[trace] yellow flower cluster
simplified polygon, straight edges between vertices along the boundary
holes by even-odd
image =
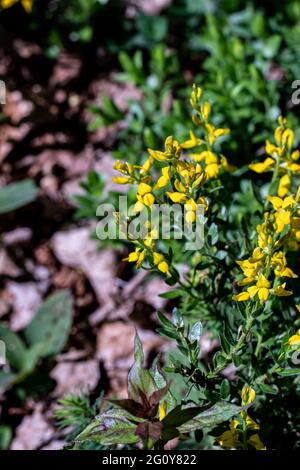
[[[32,11],[33,3],[34,0],[0,0],[0,6],[5,9],[12,7],[15,3],[20,2],[27,13],[30,13]]]
[[[267,171],[271,171],[280,176],[280,179],[278,189],[278,196],[281,198],[285,197],[292,185],[292,179],[294,175],[300,175],[300,164],[296,162],[300,159],[300,154],[299,150],[292,150],[294,139],[294,133],[291,129],[287,127],[287,123],[285,118],[279,117],[278,122],[278,126],[275,130],[274,134],[275,144],[271,143],[268,139],[266,142],[266,152],[268,156],[263,162],[256,163],[249,165],[249,168],[257,173],[262,173]]]
[[[150,208],[155,203],[162,203],[167,196],[167,203],[184,204],[186,223],[192,224],[196,221],[197,205],[203,205],[205,212],[208,208],[208,201],[203,189],[204,184],[211,179],[216,177],[223,171],[230,171],[234,169],[228,162],[225,156],[219,155],[213,150],[213,146],[220,137],[229,133],[229,129],[215,128],[209,120],[211,112],[211,105],[207,102],[202,102],[202,89],[193,85],[190,101],[194,112],[192,118],[193,122],[198,126],[201,132],[201,138],[196,136],[194,132],[190,131],[190,139],[180,143],[170,135],[165,142],[164,150],[158,150],[148,149],[149,156],[142,165],[135,165],[125,162],[117,161],[114,168],[120,172],[121,176],[112,177],[114,182],[120,184],[137,184],[135,210],[136,215],[146,208]],[[135,262],[139,268],[148,254],[153,264],[162,272],[169,273],[169,268],[164,256],[156,251],[153,237],[149,234],[149,240],[134,242],[139,245],[126,259],[131,262]],[[161,166],[159,175],[155,175],[154,161],[158,161]],[[189,149],[195,149],[198,153],[188,154],[184,153]]]
[[[245,260],[237,262],[244,274],[244,278],[237,284],[243,286],[250,285],[246,290],[234,296],[233,299],[237,301],[245,301],[257,296],[262,304],[267,300],[270,294],[278,296],[288,296],[293,293],[285,289],[287,282],[277,283],[282,278],[298,278],[297,274],[292,271],[287,265],[286,255],[282,248],[282,240],[277,236],[287,224],[283,224],[282,219],[278,225],[278,219],[282,217],[281,213],[265,213],[265,220],[263,224],[257,226],[258,246],[254,249],[251,257]],[[293,238],[293,229],[292,226],[289,230],[287,238]],[[270,278],[273,271],[274,275],[274,279],[271,283]],[[291,216],[289,211],[287,216]],[[288,240],[285,245],[288,246]]]
[[[139,269],[142,265],[147,255],[153,268],[157,268],[161,272],[166,275],[170,276],[170,268],[168,264],[164,255],[156,251],[155,242],[157,238],[157,233],[155,229],[148,233],[147,238],[134,241],[137,246],[133,252],[129,253],[128,257],[124,258],[123,261],[134,262]]]
[[[285,288],[287,282],[281,282],[281,278],[295,278],[299,277],[287,265],[286,255],[288,251],[294,251],[299,249],[300,235],[300,187],[296,194],[286,195],[292,187],[291,167],[286,160],[283,167],[289,172],[280,178],[277,191],[278,196],[269,196],[267,202],[270,206],[270,210],[264,213],[264,222],[256,227],[257,235],[257,245],[250,258],[237,262],[244,274],[244,278],[237,284],[241,286],[249,286],[246,290],[232,297],[237,301],[245,301],[257,297],[262,305],[267,300],[270,294],[277,296],[288,296],[293,293]],[[272,146],[272,154],[277,156],[279,164],[286,155],[286,151],[292,146],[294,133],[289,129],[285,128],[285,120],[281,118],[280,125],[275,132],[276,141],[280,147]],[[282,181],[285,176],[289,177],[290,184],[283,189]],[[249,166],[257,171],[257,164]],[[269,148],[273,145],[268,143]]]
[[[220,137],[230,134],[230,130],[227,128],[217,128],[210,122],[211,106],[209,102],[202,100],[202,89],[194,85],[191,95],[190,102],[194,112],[192,119],[195,125],[199,127],[202,131],[202,135],[200,139],[195,135],[193,131],[190,131],[190,138],[181,144],[182,148],[187,150],[196,149],[196,152],[189,154],[190,158],[202,166],[207,178],[213,178],[217,177],[221,170],[228,171],[232,171],[236,169],[229,164],[226,157],[221,154],[219,155],[214,149],[214,145]]]
[[[237,449],[244,448],[249,445],[257,450],[266,450],[265,446],[262,442],[257,432],[256,432],[249,437],[248,434],[249,431],[258,431],[260,427],[248,414],[246,410],[243,410],[240,414],[240,419],[234,419],[230,422],[229,429],[217,438],[217,442],[224,448],[230,449],[235,448]],[[254,389],[251,387],[244,386],[242,392],[242,406],[246,406],[253,403],[256,395]]]

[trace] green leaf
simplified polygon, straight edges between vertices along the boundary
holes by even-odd
[[[204,429],[208,430],[221,423],[230,419],[242,411],[243,407],[232,404],[224,401],[220,401],[210,408],[206,410],[199,414],[191,420],[182,425],[178,428],[181,433],[188,433],[194,431],[198,429]]]
[[[196,322],[192,327],[192,328],[188,336],[188,339],[192,342],[196,341],[199,343],[202,333],[203,328],[202,327],[202,323],[200,322]]]
[[[208,234],[210,235],[211,239],[211,244],[214,245],[217,243],[219,237],[218,230],[218,226],[214,223],[212,223],[209,228]]]
[[[165,292],[161,294],[159,294],[159,298],[160,297],[167,299],[172,299],[180,297],[182,294],[182,290],[180,289],[176,289],[174,290]]]
[[[134,364],[130,370],[128,376],[128,397],[138,402],[142,401],[141,400],[141,392],[149,396],[157,390],[155,382],[151,374],[148,370],[144,369],[138,364]]]
[[[33,181],[28,179],[20,182],[10,184],[0,189],[0,214],[6,213],[17,209],[35,200],[38,191]]]
[[[179,432],[179,427],[185,423],[190,421],[193,418],[198,415],[200,410],[204,408],[197,407],[182,408],[182,405],[178,405],[177,407],[170,411],[167,415],[162,421],[163,426],[162,439],[166,442],[178,436]]]
[[[134,444],[139,441],[139,437],[135,434],[137,427],[136,422],[141,422],[144,421],[132,416],[129,413],[122,409],[110,409],[100,415],[75,438],[75,442],[81,442],[89,440],[105,445]]]
[[[287,377],[300,374],[300,368],[297,368],[293,369],[285,369],[278,371],[278,373],[280,376]]]
[[[167,330],[174,331],[175,329],[175,328],[172,322],[159,311],[157,311],[157,316],[159,321],[163,327]]]
[[[230,383],[226,378],[221,382],[220,392],[222,399],[226,399],[229,396],[230,392]]]
[[[267,384],[262,383],[257,385],[259,386],[259,387],[264,393],[274,395],[278,394],[278,387],[274,385],[274,386],[267,385]]]
[[[142,367],[144,360],[144,355],[141,341],[137,333],[136,333],[135,337],[134,346],[134,358],[136,365]]]
[[[66,291],[63,290],[50,296],[37,311],[32,321],[24,331],[25,337],[28,343],[32,346],[36,345],[40,342],[40,346],[36,346],[37,350],[39,350],[41,358],[49,355],[53,355],[59,353],[63,349],[69,334],[72,322],[72,300],[70,294]]]
[[[43,356],[43,352],[45,347],[43,343],[40,342],[35,344],[29,349],[26,352],[24,359],[24,364],[23,369],[25,372],[29,372],[34,370],[39,361]]]
[[[231,349],[231,346],[224,334],[220,333],[220,336],[219,334],[221,344],[223,351],[227,354],[229,354]]]
[[[19,371],[23,370],[26,352],[26,347],[19,335],[18,335],[2,324],[0,324],[0,340],[4,341],[6,352],[6,358],[10,366],[15,369]]]
[[[268,58],[272,58],[276,55],[280,45],[282,39],[280,35],[272,35],[264,42],[262,50],[264,54],[264,56]]]
[[[13,384],[16,379],[18,378],[18,374],[16,374],[8,372],[0,371],[0,389],[5,389]]]
[[[9,446],[10,443],[12,439],[12,430],[10,426],[2,425],[0,427],[0,450],[6,450]]]

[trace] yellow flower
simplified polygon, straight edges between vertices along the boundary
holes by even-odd
[[[295,163],[289,162],[288,162],[286,166],[288,170],[289,170],[294,173],[299,174],[300,172],[300,165]]]
[[[236,170],[236,166],[230,164],[225,156],[221,154],[221,165],[224,170],[228,172],[232,172]]]
[[[202,89],[194,84],[193,85],[190,99],[190,103],[191,105],[194,109],[198,109],[198,103],[201,98],[202,94]]]
[[[159,420],[162,421],[165,417],[167,413],[167,403],[165,399],[162,404],[159,407]]]
[[[152,190],[151,186],[143,182],[139,184],[137,194],[137,203],[136,203],[134,208],[135,212],[140,212],[143,210],[144,206],[150,207],[154,204],[155,200],[155,198],[153,194],[152,195]]]
[[[266,158],[264,162],[263,162],[252,164],[249,165],[249,168],[257,173],[262,173],[270,169],[275,163],[275,162],[272,158],[268,157],[269,158]]]
[[[253,280],[256,276],[258,268],[262,265],[261,264],[260,260],[247,259],[242,261],[237,261],[238,266],[239,265],[243,272],[247,279],[248,278],[253,278]]]
[[[33,4],[33,0],[21,0],[22,5],[23,7],[26,11],[28,13],[32,11]]]
[[[185,219],[187,223],[191,223],[195,222],[196,218],[197,203],[191,198],[186,202],[185,207],[186,210],[185,215]]]
[[[194,154],[190,156],[197,162],[205,161],[206,166],[205,166],[204,170],[208,178],[212,178],[217,176],[219,171],[219,167],[218,160],[217,156],[211,151],[209,150],[205,150],[198,154]]]
[[[268,199],[271,203],[276,212],[274,213],[275,219],[276,229],[276,233],[281,233],[284,229],[286,225],[290,224],[291,219],[290,217],[290,213],[287,209],[293,206],[296,202],[293,196],[288,196],[283,199],[279,197],[274,196],[274,197],[269,196]]]
[[[233,300],[238,301],[245,301],[249,299],[250,297],[249,293],[245,291],[243,292],[242,292],[238,294],[233,296]]]
[[[169,268],[169,266],[165,259],[164,255],[160,253],[156,252],[154,252],[153,255],[153,262],[154,264],[162,273],[170,275]]]
[[[237,419],[235,419],[231,421],[229,426],[230,428],[229,430],[225,431],[222,435],[217,438],[217,442],[224,448],[231,449],[229,448],[234,448],[238,447],[240,443],[239,440],[239,435],[237,431],[236,430],[240,423]]]
[[[192,130],[191,132],[190,130],[190,139],[187,140],[182,143],[181,146],[182,148],[187,149],[193,148],[203,143],[203,140],[196,137]]]
[[[211,124],[207,123],[206,126],[205,126],[208,133],[208,141],[210,145],[213,145],[219,137],[227,135],[231,132],[230,131],[228,128],[216,128]]]
[[[284,198],[284,199],[279,197],[273,196],[275,197],[269,196],[268,199],[271,203],[276,211],[280,210],[281,209],[285,209],[294,205],[296,202],[293,196],[289,196]]]
[[[149,157],[140,168],[140,173],[144,175],[145,174],[149,173],[150,169],[151,169],[153,164],[153,160],[152,157]]]
[[[293,292],[291,291],[285,290],[286,283],[284,283],[278,287],[273,289],[272,292],[277,296],[289,296],[293,294]]]
[[[181,154],[181,147],[178,141],[174,140],[172,136],[168,136],[165,142],[165,150],[164,152],[156,150],[148,149],[150,156],[159,161],[170,161],[175,160],[179,158]]]
[[[278,190],[278,196],[281,198],[285,197],[289,190],[291,186],[291,179],[288,174],[286,174],[280,178]]]
[[[113,176],[112,178],[113,182],[117,183],[118,184],[124,184],[133,183],[134,181],[134,168],[132,164],[126,162],[126,163],[122,162],[119,160],[117,160],[114,166],[114,169],[118,171],[122,174],[127,176]]]
[[[253,297],[257,294],[260,301],[260,303],[264,303],[268,298],[269,297],[270,283],[267,279],[263,274],[259,274],[257,282],[255,286],[250,286],[247,290],[251,299]]]
[[[298,276],[291,269],[287,267],[287,261],[285,255],[282,251],[279,251],[272,256],[271,260],[271,264],[274,269],[274,272],[277,277],[284,277],[297,278]]]
[[[281,143],[284,147],[286,145],[289,149],[292,147],[294,140],[294,133],[291,129],[287,128],[282,132],[281,139]]]
[[[27,13],[31,12],[33,5],[33,0],[20,0],[23,7],[26,11]],[[5,9],[8,8],[9,8],[15,4],[19,0],[0,0],[0,6]]]
[[[205,102],[201,107],[200,114],[201,112],[201,116],[204,121],[207,121],[211,112],[211,106],[209,102]]]
[[[251,429],[252,430],[258,430],[260,429],[260,425],[253,420],[247,413],[248,412],[244,412],[246,413],[246,417],[245,417],[247,428]]]
[[[270,213],[265,213],[265,221],[263,224],[257,225],[256,230],[257,230],[258,238],[258,245],[263,251],[267,253],[269,252],[269,248],[272,243],[272,236],[270,232],[268,221]]]
[[[266,152],[267,154],[272,156],[274,155],[276,156],[281,155],[282,151],[283,150],[279,147],[278,147],[271,143],[270,142],[269,140],[266,140]]]
[[[286,283],[283,284],[275,288],[271,288],[270,283],[265,276],[261,273],[258,277],[256,285],[251,286],[245,291],[233,296],[233,299],[237,301],[245,301],[258,295],[261,305],[268,299],[270,293],[271,293],[277,296],[287,296],[292,295],[292,292],[285,289]]]
[[[248,443],[252,446],[257,450],[266,450],[266,448],[265,446],[260,439],[259,435],[258,434],[254,434],[249,438]]]
[[[119,176],[113,176],[112,179],[113,182],[117,184],[127,184],[131,182],[132,180],[132,178],[131,177]]]
[[[15,4],[18,0],[0,0],[0,6],[5,9],[8,8],[9,8]]]
[[[187,195],[183,193],[177,192],[167,192],[167,194],[172,201],[172,202],[177,203],[181,203],[186,201],[187,199]]]
[[[300,328],[296,333],[296,334],[291,336],[287,342],[287,343],[284,344],[288,345],[292,346],[300,344]]]
[[[291,129],[287,128],[286,127],[286,119],[280,116],[278,120],[279,124],[279,126],[275,129],[274,136],[276,142],[278,146],[282,146],[282,147],[286,146],[289,148],[291,148],[293,144],[294,138],[294,133]]]
[[[168,185],[168,184],[170,180],[170,174],[169,176],[170,171],[170,167],[168,166],[163,168],[162,169],[162,175],[158,180],[153,189],[160,189]]]
[[[300,151],[298,150],[294,150],[291,154],[291,158],[293,161],[297,161],[299,159],[300,155]]]
[[[136,262],[137,267],[140,268],[145,258],[146,253],[145,253],[144,249],[142,252],[141,249],[142,248],[136,248],[134,252],[129,253],[128,257],[123,259],[123,261],[134,262]]]
[[[255,390],[250,386],[244,386],[241,393],[242,397],[242,405],[244,406],[253,403],[255,399],[256,395]]]

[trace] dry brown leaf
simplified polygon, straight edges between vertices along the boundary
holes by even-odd
[[[14,263],[10,258],[7,253],[5,249],[0,249],[0,276],[8,276],[13,278],[18,277],[21,273],[21,271]]]
[[[89,392],[95,389],[100,379],[100,375],[99,364],[97,360],[85,360],[87,361],[73,362],[62,362],[56,365],[49,375],[58,383],[53,393],[54,397],[62,397],[64,394],[74,392],[74,393],[85,392]]]
[[[91,228],[83,227],[81,228],[76,228],[66,232],[59,232],[54,235],[51,241],[52,248],[55,255],[62,264],[78,269],[83,271],[89,280],[101,305],[109,305],[112,309],[114,305],[113,297],[117,294],[117,288],[114,282],[116,271],[116,254],[114,250],[110,248],[99,251],[96,241],[90,239]]]
[[[34,450],[41,446],[43,442],[48,441],[54,435],[55,431],[50,425],[47,421],[46,417],[42,413],[43,408],[43,404],[39,403],[35,405],[32,415],[26,416],[23,419],[21,423],[16,430],[16,435],[11,445],[11,450]]]
[[[24,283],[20,283],[9,281],[7,284],[7,290],[10,295],[11,299],[11,303],[13,308],[12,314],[10,318],[10,326],[12,330],[17,331],[23,329],[31,320],[36,310],[40,305],[42,301],[41,295],[38,288],[37,284],[32,282]]]

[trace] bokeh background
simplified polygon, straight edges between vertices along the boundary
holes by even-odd
[[[31,324],[37,312],[50,317],[49,324],[43,327],[45,343],[54,345],[50,351],[41,353],[27,375],[20,357],[0,370],[0,448],[25,449],[59,449],[65,444],[66,432],[58,429],[52,414],[59,398],[70,391],[85,391],[92,401],[102,393],[106,396],[126,396],[126,376],[131,363],[135,328],[139,331],[149,362],[157,351],[166,351],[169,346],[156,333],[155,310],[171,311],[172,302],[158,296],[167,289],[162,280],[134,270],[122,260],[128,248],[118,243],[100,243],[94,236],[96,206],[102,201],[113,201],[119,189],[111,181],[116,157],[138,163],[145,158],[147,147],[161,148],[167,135],[186,140],[190,126],[189,93],[193,82],[202,87],[213,106],[216,125],[231,128],[231,138],[224,142],[223,149],[230,162],[241,167],[263,154],[264,139],[269,137],[279,114],[283,113],[296,130],[299,141],[299,106],[292,102],[292,82],[300,78],[300,2],[295,0],[265,2],[237,0],[0,0],[0,78],[7,86],[6,104],[0,107],[0,322],[6,329],[22,338],[28,348],[40,325]],[[203,336],[202,354],[212,354],[217,344],[209,336]],[[53,317],[53,305],[43,304],[49,295],[59,293],[58,317]],[[243,185],[242,194],[246,201],[251,195],[251,186]],[[59,324],[59,315],[67,317],[66,323]]]

